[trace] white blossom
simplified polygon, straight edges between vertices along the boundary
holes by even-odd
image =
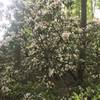
[[[66,41],[68,40],[71,33],[66,31],[67,32],[62,33],[62,38],[65,42]]]

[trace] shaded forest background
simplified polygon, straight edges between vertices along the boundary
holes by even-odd
[[[95,1],[91,0],[33,0],[14,0],[12,5],[7,9],[9,10],[6,15],[7,20],[11,21],[9,26],[4,25],[1,27],[6,28],[6,33],[3,39],[0,44],[0,100],[99,100],[100,98],[100,20],[94,17],[94,11],[95,7],[100,8],[100,0]]]

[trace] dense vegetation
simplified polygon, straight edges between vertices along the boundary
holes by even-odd
[[[99,100],[100,98],[100,24],[100,20],[96,19],[98,22],[92,21],[94,20],[93,11],[92,0],[51,0],[14,0],[12,5],[8,8],[9,12],[7,13],[7,17],[10,21],[10,26],[8,28],[0,47],[0,100]],[[99,8],[99,3],[97,3],[97,4]],[[10,17],[13,16],[13,18]]]

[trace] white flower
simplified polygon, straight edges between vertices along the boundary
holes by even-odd
[[[26,93],[24,96],[23,100],[33,100],[31,99],[32,97],[31,93]]]
[[[65,42],[66,41],[68,40],[71,33],[66,31],[67,32],[62,33],[62,38]]]
[[[29,97],[31,94],[30,93],[26,93],[26,97]]]
[[[54,69],[49,68],[49,77],[51,77],[53,75],[54,71]]]
[[[1,90],[4,92],[9,92],[11,90],[6,86],[2,86]]]

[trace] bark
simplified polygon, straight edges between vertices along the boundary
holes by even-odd
[[[14,54],[14,58],[15,66],[14,64],[15,69],[19,70],[21,67],[21,50],[20,43],[16,43],[15,48]],[[18,42],[18,41],[17,40],[17,42]]]
[[[77,71],[78,79],[78,81],[79,79],[78,84],[82,85],[84,77],[85,61],[86,55],[85,53],[86,49],[85,51],[86,47],[86,32],[85,32],[87,21],[87,13],[86,15],[87,11],[87,0],[81,0],[81,20],[80,24],[81,22],[81,27],[83,31],[80,33],[80,39],[79,52],[79,61]]]
[[[84,28],[86,27],[87,21],[87,0],[81,0],[81,27]]]

